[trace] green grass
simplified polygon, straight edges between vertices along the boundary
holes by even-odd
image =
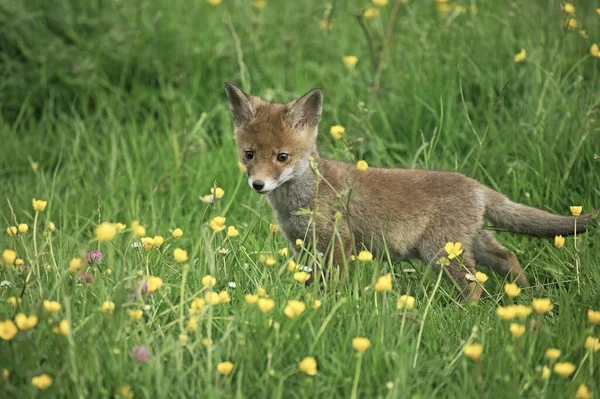
[[[17,312],[39,315],[37,327],[0,342],[0,366],[11,374],[0,382],[5,397],[38,397],[30,379],[45,372],[55,380],[39,397],[110,397],[128,383],[137,397],[351,397],[359,360],[351,344],[353,336],[368,336],[372,344],[360,360],[356,397],[572,397],[580,384],[586,383],[595,396],[600,395],[600,358],[584,349],[585,336],[600,334],[586,320],[587,309],[600,309],[600,250],[597,230],[567,242],[561,250],[544,240],[500,234],[501,241],[517,254],[532,284],[514,301],[528,305],[532,298],[550,297],[555,308],[549,313],[527,319],[525,336],[515,340],[496,314],[496,306],[510,302],[503,294],[503,280],[487,269],[486,295],[475,305],[461,303],[453,286],[443,279],[436,291],[437,274],[418,261],[390,264],[383,258],[367,264],[351,263],[344,279],[325,290],[296,283],[278,250],[287,246],[281,235],[268,230],[274,219],[264,198],[252,193],[238,167],[223,82],[231,79],[248,92],[285,102],[315,86],[323,87],[325,101],[320,141],[321,155],[349,161],[364,159],[371,165],[458,170],[525,204],[568,215],[570,205],[582,205],[585,211],[600,206],[599,124],[600,60],[590,55],[590,45],[600,42],[600,20],[594,2],[574,1],[577,19],[589,38],[565,30],[566,15],[557,1],[525,2],[458,1],[463,6],[477,5],[478,13],[440,15],[433,1],[413,1],[400,5],[394,25],[394,0],[375,19],[364,21],[373,52],[356,16],[369,1],[268,1],[264,11],[253,9],[250,1],[228,0],[213,8],[207,2],[139,1],[38,1],[0,2],[0,183],[0,218],[6,227],[27,222],[30,230],[14,239],[1,232],[0,250],[14,249],[30,268],[19,275],[17,267],[1,267],[0,278],[12,284],[0,289],[0,320],[13,319]],[[217,278],[216,291],[228,290],[232,302],[206,307],[195,332],[185,331],[193,298],[204,295],[201,278],[209,273]],[[540,379],[546,348],[561,348],[561,358],[578,366],[574,376]],[[96,248],[105,254],[100,267],[86,267],[94,282],[79,284],[69,271],[69,261]],[[161,235],[167,239],[159,250],[132,249],[131,221],[139,219],[150,236]],[[146,302],[130,298],[130,292],[148,273],[162,278],[164,285]],[[109,243],[97,243],[94,232],[99,221],[123,222],[129,227]],[[266,315],[243,300],[262,285],[277,305]],[[231,240],[207,227],[213,216],[223,216],[242,233]],[[308,302],[307,310],[293,321],[282,313],[288,298]],[[461,353],[466,342],[481,342],[485,348],[480,363],[469,360]],[[306,356],[315,356],[319,373],[312,378],[298,371],[298,363]],[[150,355],[147,363],[139,366],[128,356],[133,345],[147,345]],[[395,309],[398,296],[408,293],[416,297],[416,308],[407,314]],[[200,202],[215,181],[226,193],[214,206]],[[373,286],[379,276],[392,271],[393,290],[375,294]],[[346,126],[346,140],[336,142],[327,132],[334,123]],[[59,300],[63,309],[54,316],[43,311],[43,299]],[[70,337],[57,336],[52,329],[63,318],[71,323]],[[49,200],[35,225],[31,198]],[[236,364],[230,377],[219,375],[215,366],[226,359]],[[351,53],[360,58],[355,70],[346,70],[340,58]],[[188,251],[189,261],[178,265],[171,254],[177,246]],[[261,254],[273,254],[278,262],[271,268],[258,261]],[[128,311],[146,307],[141,321],[129,322]],[[117,304],[112,316],[99,311],[107,299]],[[320,21],[332,17],[333,27],[329,35],[320,28]],[[526,61],[514,64],[513,55],[526,48]],[[12,296],[23,298],[16,311],[7,301]],[[317,310],[310,309],[309,295],[323,302]],[[169,232],[182,227],[184,236],[175,240]],[[209,349],[201,343],[204,337],[215,341]],[[218,254],[218,247],[230,249],[228,256]],[[56,232],[47,230],[49,220],[56,224]],[[180,334],[187,334],[187,345],[182,347]]]

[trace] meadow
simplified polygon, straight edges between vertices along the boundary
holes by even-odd
[[[345,277],[306,287],[303,282],[313,265],[310,256],[297,257],[279,232],[266,199],[252,192],[239,168],[223,81],[233,81],[246,91],[281,103],[319,86],[324,90],[324,108],[319,141],[321,155],[354,163],[362,159],[372,166],[454,170],[464,173],[522,203],[568,216],[579,205],[584,213],[600,207],[600,5],[597,1],[367,0],[331,1],[219,0],[178,2],[165,0],[0,1],[0,254],[0,391],[5,398],[47,397],[356,398],[587,398],[600,396],[600,252],[598,229],[563,239],[538,239],[497,232],[501,242],[517,254],[532,285],[520,291],[483,266],[477,276],[486,291],[477,303],[462,302],[454,286],[418,260],[391,264],[385,256],[371,260],[361,256],[347,264]]]

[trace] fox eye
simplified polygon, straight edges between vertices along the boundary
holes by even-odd
[[[289,155],[286,153],[279,153],[277,156],[277,160],[280,162],[284,162],[288,160]]]
[[[250,160],[253,159],[254,156],[254,152],[252,151],[245,151],[245,155],[246,159]]]

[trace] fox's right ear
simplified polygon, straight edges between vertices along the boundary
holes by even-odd
[[[249,96],[238,87],[230,82],[225,82],[224,84],[229,102],[233,120],[235,126],[240,126],[246,124],[251,121],[254,115],[254,111],[250,102]]]

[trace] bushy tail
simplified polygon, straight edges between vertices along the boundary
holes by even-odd
[[[486,189],[485,196],[486,200],[485,205],[485,218],[497,226],[508,230],[517,233],[539,237],[552,237],[558,235],[572,235],[575,231],[575,218],[572,216],[562,216],[554,214],[521,204],[512,202],[501,194],[490,189]],[[594,213],[581,214],[577,219],[577,233],[583,233],[592,225],[595,215]]]

